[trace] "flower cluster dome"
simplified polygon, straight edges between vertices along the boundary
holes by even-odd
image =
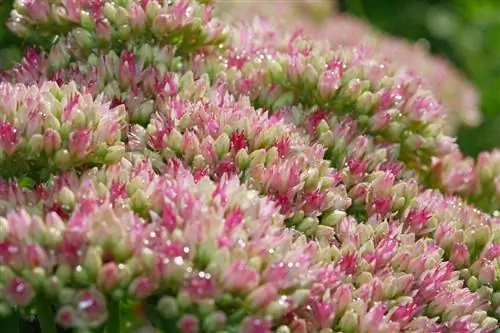
[[[470,333],[496,332],[500,311],[500,151],[485,152],[475,161],[464,156],[447,130],[448,119],[454,115],[416,74],[364,46],[331,44],[261,18],[236,21],[218,15],[209,1],[181,0],[16,0],[8,27],[34,44],[21,61],[0,75],[0,317],[9,332],[24,331],[29,322],[43,333],[70,332],[286,333]]]

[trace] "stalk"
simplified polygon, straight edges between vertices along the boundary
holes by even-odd
[[[36,298],[36,308],[41,330],[42,333],[57,333],[54,315],[52,309],[51,305],[49,301],[45,295],[39,294]]]
[[[119,333],[121,328],[120,325],[120,302],[112,299],[113,298],[108,298],[108,311],[109,315],[106,327],[106,332],[109,333]]]

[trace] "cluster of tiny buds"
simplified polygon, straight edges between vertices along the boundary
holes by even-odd
[[[227,25],[212,15],[213,6],[206,1],[184,0],[165,1],[147,0],[66,0],[62,1],[16,0],[9,25],[14,32],[37,42],[54,41],[49,51],[28,50],[23,60],[0,77],[0,318],[37,318],[43,333],[56,332],[56,326],[82,333],[151,327],[166,332],[193,333],[375,333],[392,332],[491,333],[497,328],[500,312],[500,218],[493,212],[500,207],[500,152],[482,153],[476,162],[463,157],[453,139],[445,134],[446,110],[415,74],[382,59],[363,47],[331,47],[329,43],[306,38],[303,34],[283,31],[263,19]]]
[[[217,9],[232,22],[254,16],[258,16],[289,27],[300,26],[302,30],[310,36],[320,39],[326,39],[334,46],[362,47],[364,51],[369,53],[370,58],[381,61],[391,60],[387,65],[393,68],[407,68],[418,75],[435,96],[445,104],[448,117],[445,125],[447,133],[455,133],[459,125],[477,126],[481,120],[478,90],[444,59],[432,55],[424,43],[415,44],[375,31],[369,24],[348,15],[331,13],[332,1],[324,0],[309,1],[304,0],[291,3],[286,9],[281,6],[279,2],[273,1],[257,6],[252,5],[246,2],[221,2],[216,4]],[[279,16],[272,15],[277,11],[281,12]]]

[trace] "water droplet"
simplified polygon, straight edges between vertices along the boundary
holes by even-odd
[[[182,257],[178,256],[174,258],[174,263],[180,266],[181,265],[183,265],[184,261],[184,259]]]

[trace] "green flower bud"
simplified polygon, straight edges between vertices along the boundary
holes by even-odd
[[[94,25],[92,17],[90,13],[86,11],[81,11],[80,14],[80,24],[84,29],[89,31],[93,31],[94,27]]]
[[[43,150],[44,144],[44,140],[42,135],[38,134],[34,134],[29,140],[28,145],[31,154],[36,154]]]
[[[91,280],[95,280],[98,275],[100,270],[101,270],[103,264],[101,256],[101,250],[98,249],[94,247],[92,247],[87,250],[83,263],[83,267],[86,272]]]
[[[157,305],[157,309],[165,318],[169,319],[177,317],[179,314],[179,307],[178,307],[176,299],[172,297],[168,296],[164,296],[159,300]]]
[[[116,19],[117,10],[113,2],[105,2],[104,5],[103,9],[103,13],[104,17],[108,19],[110,22],[115,23],[116,23],[115,19]]]
[[[87,271],[81,266],[78,266],[74,269],[73,274],[73,278],[75,282],[83,286],[89,285],[91,282],[90,276],[89,275]]]
[[[321,224],[328,226],[333,227],[337,226],[342,220],[344,220],[347,215],[347,213],[343,211],[339,210],[333,210],[335,211],[323,214],[321,221]]]
[[[168,136],[168,140],[167,140],[169,148],[173,150],[176,154],[180,154],[181,147],[183,138],[181,133],[176,129],[174,127]]]
[[[204,319],[203,326],[206,332],[217,332],[225,327],[227,321],[227,317],[224,313],[220,311],[217,311],[210,314]]]
[[[61,190],[58,195],[58,200],[61,204],[62,205],[67,207],[71,209],[74,207],[76,199],[74,194],[68,187],[64,186]]]
[[[358,315],[352,310],[348,310],[342,317],[339,322],[339,326],[342,331],[342,332],[349,333],[353,333],[357,331]]]
[[[66,169],[71,163],[71,155],[68,150],[64,149],[62,150],[60,150],[55,154],[54,159],[56,164],[62,169]]]
[[[275,301],[268,305],[265,310],[265,313],[269,316],[274,319],[280,319],[285,314],[287,310],[287,305],[282,302]]]
[[[264,149],[259,149],[252,152],[249,157],[250,159],[250,163],[249,167],[255,167],[256,165],[263,164],[265,163],[266,155],[266,150]]]
[[[226,133],[222,133],[215,141],[214,143],[215,149],[217,153],[219,158],[221,159],[226,156],[229,151],[230,147],[230,140],[227,134]]]

